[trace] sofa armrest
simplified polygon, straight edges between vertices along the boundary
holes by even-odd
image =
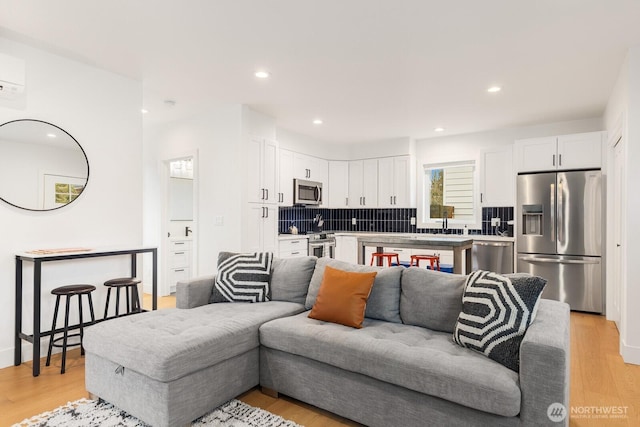
[[[208,304],[214,284],[215,275],[210,276],[204,276],[183,281],[179,281],[176,286],[176,307],[182,309],[188,309]]]
[[[520,347],[520,384],[522,395],[522,400],[520,417],[524,425],[568,425],[569,418],[570,356],[570,310],[567,304],[556,301],[541,299],[539,303],[538,311],[535,319],[526,332]],[[566,414],[563,424],[555,424],[548,418],[547,411],[551,403],[560,403],[564,405]]]

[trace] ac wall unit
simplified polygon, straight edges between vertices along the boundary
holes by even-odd
[[[0,53],[0,99],[7,100],[15,100],[19,98],[24,94],[25,88],[25,61],[21,59]]]

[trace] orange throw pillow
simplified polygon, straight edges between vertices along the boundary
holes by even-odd
[[[315,319],[344,325],[356,328],[362,328],[366,304],[374,282],[377,272],[362,273],[358,272],[348,272],[332,268],[327,266],[324,272],[323,279],[314,305],[308,317]]]

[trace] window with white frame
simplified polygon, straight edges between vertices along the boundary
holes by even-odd
[[[462,226],[476,222],[475,187],[475,161],[432,164],[424,165],[423,181],[419,217],[419,226],[426,227],[434,227],[442,223],[443,218],[447,218],[447,223],[455,229],[456,225]]]

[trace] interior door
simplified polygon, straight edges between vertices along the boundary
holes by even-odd
[[[620,331],[622,288],[625,282],[624,271],[624,253],[623,240],[625,233],[624,202],[625,168],[623,143],[620,139],[614,148],[614,164],[613,173],[614,177],[613,212],[613,218],[614,244],[612,256],[613,276],[612,282],[608,287],[609,293],[607,296],[610,301],[609,307],[612,309],[607,312],[608,318],[614,320]]]

